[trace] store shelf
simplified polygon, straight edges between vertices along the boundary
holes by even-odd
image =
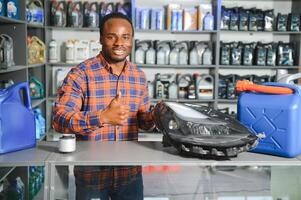
[[[47,100],[54,101],[56,100],[56,96],[49,96],[47,99]]]
[[[32,100],[32,108],[34,108],[38,106],[47,100],[45,99],[47,98],[42,98],[44,99],[38,99]]]
[[[45,65],[45,63],[40,63],[36,64],[30,64],[29,63],[28,68],[32,68],[41,67]]]
[[[15,23],[20,24],[24,24],[25,22],[26,21],[11,18],[2,16],[0,16],[0,22],[6,24],[11,24]]]
[[[49,26],[44,27],[47,29],[54,30],[70,31],[88,31],[95,32],[99,32],[99,28],[94,28],[80,27],[82,28],[78,27],[61,27]]]
[[[219,68],[224,69],[249,69],[247,70],[254,69],[297,69],[300,67],[298,66],[258,66],[254,65],[250,66],[244,65],[219,65]]]
[[[135,64],[139,67],[144,68],[158,68],[156,69],[163,68],[171,68],[188,69],[201,69],[216,68],[216,65],[180,65],[182,64],[176,65],[169,65],[153,64]]]
[[[294,31],[240,31],[224,30],[220,30],[220,33],[231,34],[235,33],[240,34],[269,34],[280,35],[284,35],[297,34],[295,35],[301,34],[301,33],[299,30],[298,32]]]
[[[151,99],[150,101],[152,102],[167,101],[171,102],[186,103],[204,103],[213,102],[216,100],[212,99]]]
[[[76,63],[68,63],[62,62],[59,62],[55,63],[47,63],[47,65],[54,66],[69,67],[78,65],[80,62]]]
[[[25,69],[28,67],[23,65],[17,65],[19,66],[14,66],[10,67],[7,69],[0,69],[0,74],[5,73],[16,71]]]
[[[164,30],[160,30],[144,29],[135,29],[135,33],[150,33],[159,34],[163,33],[170,34],[208,34],[217,33],[217,31],[213,30],[215,31],[198,31],[200,30],[194,31],[178,31]]]
[[[239,101],[236,99],[218,99],[218,101],[217,99],[218,103],[236,103]]]
[[[13,170],[17,167],[13,166],[15,167],[0,167],[0,182],[2,182]]]
[[[27,27],[32,28],[44,28],[44,25],[43,24],[39,24],[35,23],[37,24],[33,23],[27,23]]]

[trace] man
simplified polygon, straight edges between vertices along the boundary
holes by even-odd
[[[134,32],[132,23],[127,17],[119,13],[113,13],[104,17],[100,24],[100,42],[102,45],[102,50],[98,56],[89,59],[81,63],[69,72],[58,92],[58,96],[53,109],[53,126],[56,131],[67,133],[76,133],[77,140],[116,141],[131,140],[138,141],[138,128],[148,129],[154,126],[153,117],[149,109],[150,104],[147,89],[147,81],[144,73],[125,58],[131,53]],[[140,166],[124,166],[120,167],[102,166],[75,166],[74,172],[76,183],[76,198],[81,200],[94,198],[104,200],[111,198],[113,200],[120,200],[124,199],[135,200],[143,199],[143,184]],[[105,154],[110,152],[100,152]]]

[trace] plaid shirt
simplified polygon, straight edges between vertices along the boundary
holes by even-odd
[[[138,127],[144,129],[148,129],[153,126],[153,122],[149,110],[150,105],[145,74],[130,62],[126,61],[124,69],[119,76],[112,73],[112,69],[101,54],[96,57],[90,58],[71,69],[58,91],[58,96],[53,108],[53,126],[56,131],[66,133],[76,133],[77,140],[116,141],[133,140],[138,141]],[[141,167],[137,166],[129,167],[99,167],[93,166],[89,167],[85,166],[81,167],[77,166],[74,171],[76,178],[76,183],[83,186],[98,189],[102,189],[113,185],[117,187],[128,183],[141,173]],[[121,92],[121,102],[130,106],[130,113],[126,124],[121,126],[116,126],[102,123],[100,111],[105,109],[116,95],[118,90]]]

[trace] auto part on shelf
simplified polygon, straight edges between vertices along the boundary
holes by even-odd
[[[191,155],[203,158],[217,158],[215,159],[234,157],[238,155],[238,153],[249,150],[257,145],[259,138],[251,133],[249,130],[233,118],[220,112],[208,107],[194,104],[185,104],[187,105],[171,102],[161,102],[155,106],[155,123],[158,129],[163,132],[163,142],[164,146],[174,146],[179,152],[187,155]]]
[[[50,16],[51,14],[50,21],[52,26],[54,26],[65,27],[67,23],[67,19],[66,15],[67,11],[67,5],[65,1],[52,1],[51,3],[51,7]]]
[[[5,34],[1,34],[0,37],[0,69],[7,69],[7,68],[15,65],[13,51],[14,51],[13,46],[13,40],[10,36]]]

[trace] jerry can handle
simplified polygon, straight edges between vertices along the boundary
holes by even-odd
[[[275,86],[289,88],[293,90],[294,90],[294,94],[301,95],[301,88],[299,86],[292,84],[283,83],[271,82],[264,82],[266,83],[262,83],[262,85],[271,86]]]
[[[18,96],[20,99],[20,95],[19,91],[22,90],[23,90],[24,94],[24,104],[27,108],[31,110],[32,109],[31,105],[31,101],[30,96],[29,87],[27,82],[23,82],[16,84],[12,86],[12,91],[14,92],[14,96]]]

